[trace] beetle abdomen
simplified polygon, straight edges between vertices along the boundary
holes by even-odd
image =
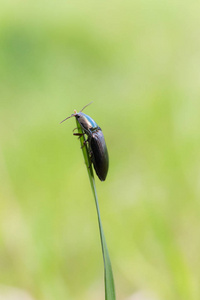
[[[103,134],[101,130],[98,130],[91,135],[90,143],[92,154],[92,160],[96,173],[101,181],[104,181],[106,178],[108,170],[109,162],[108,152]]]

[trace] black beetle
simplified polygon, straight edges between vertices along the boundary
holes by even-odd
[[[89,116],[83,113],[82,114],[83,109],[89,105],[90,104],[89,102],[78,114],[75,110],[73,114],[62,121],[59,123],[61,123],[68,119],[75,116],[80,125],[83,131],[83,134],[86,134],[88,137],[87,141],[89,146],[89,151],[91,154],[91,160],[94,166],[97,175],[101,181],[105,180],[107,175],[109,164],[109,158],[104,136],[101,129],[93,119]],[[80,136],[82,135],[78,133],[74,133],[74,135],[76,135]]]

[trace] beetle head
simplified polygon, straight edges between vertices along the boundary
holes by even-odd
[[[74,110],[74,114],[73,114],[70,116],[66,118],[62,121],[61,120],[60,124],[68,119],[72,117],[76,117],[77,116],[78,118],[78,114],[84,110],[87,106],[88,106],[93,102],[90,102],[90,103],[86,105],[81,109],[79,113],[76,112],[78,111]]]

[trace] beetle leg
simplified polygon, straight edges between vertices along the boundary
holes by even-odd
[[[88,169],[90,169],[92,165],[91,163],[88,167]]]
[[[84,146],[85,148],[86,143],[87,145],[88,140],[88,139],[83,142],[83,146],[81,146],[81,150]]]
[[[79,136],[80,137],[84,135],[83,133],[73,133],[74,136]]]
[[[84,141],[83,144],[84,145],[79,148],[83,149],[81,148],[85,147],[87,141]]]
[[[89,151],[89,153],[90,163],[88,167],[87,165],[88,169],[91,168],[92,164],[92,151]]]
[[[79,129],[77,127],[73,129],[73,133],[76,129]]]
[[[89,170],[92,166],[92,160],[89,152],[90,159],[89,166],[87,166]]]
[[[93,154],[91,150],[90,149],[89,154],[91,160],[92,162],[92,158]]]

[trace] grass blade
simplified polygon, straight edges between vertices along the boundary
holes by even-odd
[[[89,155],[89,150],[87,144],[85,144],[85,139],[84,135],[80,137],[80,141],[84,158],[89,178],[93,195],[94,196],[97,213],[100,235],[102,251],[103,257],[104,267],[104,271],[105,293],[105,300],[116,300],[115,293],[114,281],[111,263],[107,246],[105,236],[104,234],[101,220],[99,207],[97,193],[96,188],[93,171],[91,164],[91,161]],[[76,120],[78,131],[79,133],[83,133],[81,128],[80,125],[77,120]]]

